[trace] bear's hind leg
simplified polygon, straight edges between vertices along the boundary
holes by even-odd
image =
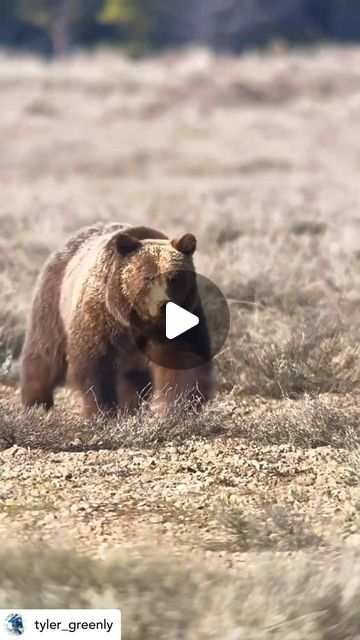
[[[120,411],[134,411],[140,407],[142,399],[146,400],[146,396],[151,392],[151,378],[147,370],[138,370],[134,369],[122,374],[118,374],[117,379],[117,404]]]
[[[59,304],[60,286],[64,265],[50,262],[43,271],[33,303],[26,332],[25,341],[22,353],[21,380],[21,394],[23,404],[27,407],[42,405],[48,409],[53,405],[53,393],[56,386],[64,382],[66,375],[66,338],[62,321],[59,312]]]
[[[66,372],[66,367],[65,356],[57,359],[51,360],[40,354],[25,353],[23,357],[22,368],[21,393],[22,403],[27,407],[39,405],[49,410],[53,405],[53,393],[56,386],[65,380]]]

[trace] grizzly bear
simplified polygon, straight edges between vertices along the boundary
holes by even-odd
[[[27,407],[41,405],[48,409],[52,406],[54,388],[67,380],[81,394],[83,415],[89,417],[99,412],[121,409],[135,409],[139,404],[144,388],[152,387],[152,406],[155,411],[167,411],[179,397],[196,388],[198,401],[202,404],[210,398],[212,390],[212,371],[209,334],[196,282],[196,274],[192,256],[196,247],[196,238],[189,233],[171,241],[161,232],[148,228],[112,223],[84,228],[67,242],[64,248],[50,256],[39,278],[28,323],[22,357],[21,391],[23,404]],[[174,301],[199,316],[201,321],[179,357],[186,358],[186,348],[191,352],[191,368],[164,366],[170,359],[175,346],[164,339],[162,331],[165,305],[169,301]]]

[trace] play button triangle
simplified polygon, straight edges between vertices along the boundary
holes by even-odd
[[[199,324],[199,318],[195,315],[186,310],[180,306],[172,302],[166,303],[166,337],[169,339],[173,339],[189,330],[198,324]]]

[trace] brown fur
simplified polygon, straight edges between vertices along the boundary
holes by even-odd
[[[169,282],[173,283],[174,299],[181,304],[185,300],[195,308],[198,303],[195,280],[188,275],[176,290],[176,279],[179,273],[194,271],[192,257],[196,244],[195,237],[188,233],[171,243],[163,233],[144,227],[134,227],[115,223],[85,228],[72,238],[62,249],[51,256],[40,275],[28,324],[22,359],[22,400],[25,406],[40,404],[48,408],[52,406],[54,389],[67,378],[70,384],[80,391],[84,416],[90,416],[99,411],[117,408],[135,408],[139,402],[139,394],[149,380],[153,380],[157,406],[166,407],[179,395],[198,384],[204,401],[211,396],[211,364],[204,365],[199,359],[200,367],[191,371],[172,371],[155,365],[142,354],[134,343],[129,327],[131,311],[133,307],[140,332],[156,325],[161,306],[169,299]],[[161,350],[164,346],[155,341],[153,348]]]

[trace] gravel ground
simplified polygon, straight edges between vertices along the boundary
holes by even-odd
[[[290,444],[268,445],[255,443],[235,435],[221,435],[214,438],[190,438],[182,444],[169,442],[154,448],[120,448],[115,451],[46,452],[14,445],[0,453],[1,495],[0,534],[4,542],[43,541],[53,544],[63,544],[99,553],[107,549],[143,547],[150,541],[157,546],[185,552],[199,552],[209,556],[219,556],[231,564],[243,560],[254,551],[270,548],[280,552],[292,552],[313,547],[337,549],[344,539],[360,532],[360,489],[354,452],[327,446],[312,449],[298,448]],[[0,389],[1,407],[14,397],[7,386]],[[251,398],[247,404],[247,415],[251,408]],[[271,404],[270,413],[279,402]]]

